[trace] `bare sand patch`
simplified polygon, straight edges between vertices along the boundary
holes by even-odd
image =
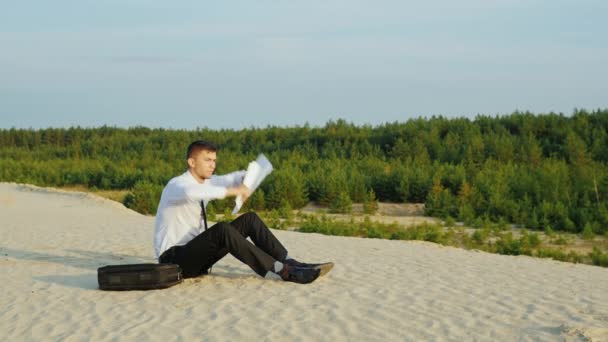
[[[330,274],[308,286],[261,278],[232,257],[225,258],[215,266],[211,275],[190,280],[169,289],[152,291],[108,292],[97,290],[96,268],[108,264],[153,262],[153,217],[141,215],[107,201],[89,196],[28,188],[13,184],[0,184],[0,198],[12,198],[11,205],[0,200],[0,259],[2,291],[0,295],[0,339],[7,341],[52,340],[161,340],[380,341],[461,340],[608,341],[608,269],[525,257],[504,256],[440,246],[429,243],[327,236],[286,231],[273,231],[295,257],[308,261],[332,260],[337,264]]]

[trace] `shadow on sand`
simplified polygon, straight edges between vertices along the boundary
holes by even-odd
[[[147,263],[156,263],[156,259],[124,254],[98,252],[94,251],[75,249],[67,249],[62,251],[64,255],[60,255],[36,251],[20,250],[0,246],[0,257],[44,263],[54,263],[70,267],[79,268],[87,271],[86,273],[75,275],[55,275],[37,276],[32,273],[32,279],[69,287],[98,290],[97,275],[97,268],[108,265]],[[223,264],[220,262],[213,267],[212,272],[209,276],[234,279],[238,278],[255,276],[255,273],[247,268],[241,267],[236,267]],[[204,275],[194,279],[200,280],[204,280],[208,275]],[[27,267],[27,265],[22,265],[18,267]]]
[[[29,261],[37,263],[53,263],[86,270],[88,272],[77,275],[59,275],[37,276],[31,272],[33,279],[70,287],[89,289],[97,289],[97,268],[110,264],[151,263],[155,263],[154,259],[123,254],[109,253],[105,253],[75,249],[68,249],[64,250],[59,254],[54,254],[37,251],[14,249],[0,246],[0,257],[12,259]],[[17,267],[28,267],[26,263]]]

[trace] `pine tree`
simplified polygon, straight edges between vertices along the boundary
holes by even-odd
[[[343,191],[338,194],[335,200],[330,203],[330,212],[335,213],[341,213],[346,214],[351,212],[352,210],[352,202],[347,192]]]
[[[373,189],[370,189],[366,194],[364,198],[363,205],[363,212],[366,214],[372,215],[376,213],[378,209],[378,202],[374,193]]]

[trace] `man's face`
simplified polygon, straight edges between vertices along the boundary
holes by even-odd
[[[188,160],[189,169],[195,178],[200,182],[211,177],[216,167],[216,152],[208,151],[206,150],[202,150],[197,153],[194,153]]]

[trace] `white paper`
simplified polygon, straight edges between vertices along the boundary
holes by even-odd
[[[273,169],[272,165],[265,155],[260,154],[256,160],[249,163],[247,171],[243,181],[243,184],[249,188],[251,193],[253,193],[265,178],[271,173]],[[233,215],[237,213],[242,208],[243,202],[241,196],[237,196],[236,200],[236,204],[232,212]]]

